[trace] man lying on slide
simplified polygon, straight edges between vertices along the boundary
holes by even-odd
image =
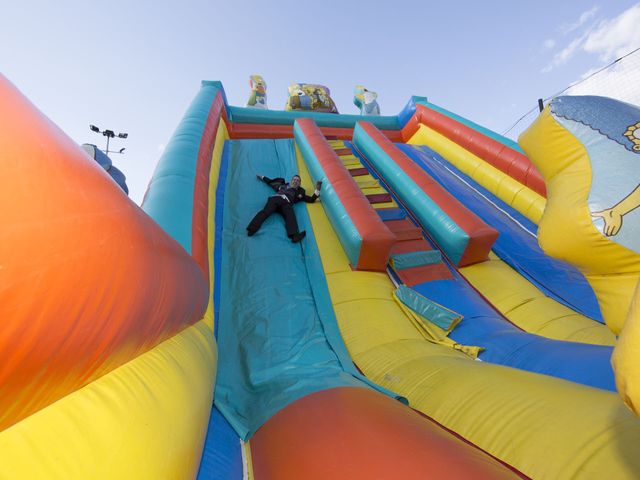
[[[254,235],[260,228],[263,223],[272,213],[277,212],[284,218],[286,231],[289,238],[295,243],[300,242],[306,235],[305,231],[299,232],[293,205],[300,201],[304,201],[308,203],[314,203],[319,196],[322,182],[318,181],[316,185],[316,190],[312,196],[308,196],[303,188],[300,186],[301,180],[298,175],[294,175],[288,184],[284,178],[279,178],[271,179],[265,176],[257,175],[257,178],[272,187],[276,193],[269,197],[263,209],[257,213],[247,227],[248,236]]]

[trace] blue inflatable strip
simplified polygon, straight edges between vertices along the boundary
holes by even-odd
[[[143,201],[142,208],[150,216],[189,253],[191,254],[193,201],[198,154],[201,140],[212,104],[219,91],[219,82],[203,82],[201,89],[191,104],[164,151],[159,161]]]
[[[239,437],[217,408],[213,407],[210,417],[201,461],[197,477],[198,480],[242,480],[244,464],[242,456],[242,449]]]
[[[220,275],[221,277],[222,243],[223,219],[225,189],[229,160],[229,142],[225,141],[221,158],[218,181],[216,192],[216,208],[214,214],[215,227],[214,240],[214,290],[213,294],[214,308],[214,335],[217,340],[218,336],[219,313],[220,307]]]
[[[604,323],[595,294],[583,275],[574,267],[566,263],[548,256],[541,250],[535,237],[508,217],[513,217],[525,227],[533,228],[531,222],[525,222],[513,209],[444,160],[440,155],[426,147],[419,147],[407,145],[397,145],[410,157],[463,204],[500,233],[492,249],[500,258],[526,278],[549,297],[578,312],[599,322]]]
[[[505,215],[512,217],[521,226],[518,226],[536,237],[537,233],[537,225],[525,216],[480,185],[473,179],[459,170],[436,152],[426,146],[403,144],[399,143],[395,145],[400,149],[428,173],[431,171],[426,164],[431,159],[438,162],[442,165],[444,170],[450,170],[449,176],[454,177],[458,176],[458,184],[462,184],[461,190],[463,191],[476,189],[480,193],[480,197],[484,197],[495,204],[498,209],[503,211]],[[442,181],[438,180],[437,175],[433,177],[442,185]],[[464,189],[465,183],[469,186]]]
[[[484,135],[510,148],[519,152],[526,156],[526,155],[517,142],[501,135],[489,129],[445,109],[425,100],[416,102],[457,121],[470,128],[475,130]]]
[[[265,110],[260,109],[230,106],[229,110],[233,123],[260,124],[287,125],[293,125],[296,119],[303,118],[312,118],[320,127],[354,128],[357,121],[361,121],[364,117],[360,115],[342,114],[334,114],[322,112],[302,111],[287,111]],[[398,116],[366,116],[366,120],[372,123],[382,130],[399,130]]]
[[[483,346],[486,350],[480,353],[479,358],[484,361],[556,377],[582,384],[615,392],[614,376],[610,361],[613,347],[593,345],[549,339],[522,331],[507,321],[480,297],[457,273],[453,280],[441,280],[424,283],[413,287],[417,292],[433,301],[462,315],[463,319],[451,333],[449,337],[462,344]]]
[[[353,143],[356,147],[367,159],[371,165],[400,198],[404,204],[408,206],[417,218],[424,229],[433,237],[444,252],[455,264],[459,262],[469,242],[469,235],[449,217],[445,211],[405,173],[402,169],[374,140],[359,124],[354,128]]]
[[[403,209],[397,209],[391,208],[389,209],[377,209],[376,211],[383,222],[393,220],[403,220],[407,216]]]
[[[357,267],[359,262],[363,240],[361,235],[352,220],[334,188],[333,184],[329,180],[308,140],[296,122],[294,126],[294,138],[300,150],[311,175],[314,181],[323,180],[322,191],[322,205],[330,221],[340,240],[340,242],[352,266]]]
[[[276,214],[269,218],[253,237],[248,237],[245,228],[255,213],[262,208],[272,190],[254,177],[259,173],[274,177],[291,177],[298,169],[292,140],[230,140],[228,171],[225,188],[220,275],[220,308],[218,320],[219,360],[215,404],[241,438],[247,439],[274,414],[292,402],[310,393],[334,387],[373,387],[387,394],[391,393],[367,381],[353,365],[339,333],[321,261],[305,205],[299,203],[295,208],[300,228],[308,232],[302,243],[294,244],[286,236],[282,218]]]
[[[426,251],[420,251],[398,254],[393,254],[391,258],[394,269],[399,270],[419,266],[436,264],[442,262],[442,256],[440,250],[430,250]]]

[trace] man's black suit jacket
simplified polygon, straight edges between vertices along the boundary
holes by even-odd
[[[300,187],[294,188],[289,185],[284,178],[280,178],[280,177],[272,179],[263,175],[262,181],[269,185],[275,191],[280,194],[285,194],[292,204],[294,204],[300,201],[304,201],[308,203],[313,203],[319,197],[315,193],[311,196],[306,195],[304,188]],[[283,191],[282,187],[287,189]]]

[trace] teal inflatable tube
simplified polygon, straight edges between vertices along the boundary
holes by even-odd
[[[192,221],[196,170],[200,145],[211,108],[215,99],[218,94],[225,96],[220,82],[202,82],[201,88],[189,107],[161,156],[142,203],[142,209],[150,216],[189,253],[191,253],[192,237]]]
[[[265,110],[232,106],[228,109],[231,120],[235,123],[258,124],[287,125],[292,125],[296,119],[303,118],[310,118],[314,120],[318,126],[324,127],[347,128],[354,128],[356,122],[362,120],[363,116],[358,115],[340,114],[334,114],[319,112],[306,112]],[[381,129],[386,130],[399,130],[401,127],[398,120],[398,116],[367,116],[366,119]]]

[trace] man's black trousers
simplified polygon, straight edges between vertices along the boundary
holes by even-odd
[[[298,226],[293,207],[293,205],[281,197],[277,196],[273,196],[268,198],[266,203],[262,210],[258,212],[247,227],[247,230],[252,234],[258,231],[263,223],[269,216],[275,212],[280,213],[284,218],[287,235],[290,237],[298,232]]]

